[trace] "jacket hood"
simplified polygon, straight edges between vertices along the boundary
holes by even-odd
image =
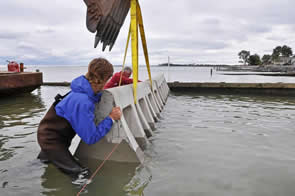
[[[81,76],[75,79],[71,82],[71,88],[73,92],[87,94],[88,97],[95,102],[98,102],[100,100],[102,93],[100,92],[96,94],[94,92],[89,82],[84,75]]]

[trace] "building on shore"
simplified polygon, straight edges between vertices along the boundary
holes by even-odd
[[[279,58],[277,60],[273,61],[273,64],[276,65],[295,65],[295,56],[291,57],[279,56]]]

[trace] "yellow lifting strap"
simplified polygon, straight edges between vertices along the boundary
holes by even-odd
[[[135,105],[137,102],[137,91],[138,73],[138,34],[137,11],[137,0],[131,0],[131,36],[132,54],[132,58],[133,76],[133,93]]]
[[[149,77],[151,88],[152,90],[152,83],[150,67],[147,47],[145,33],[144,29],[142,16],[140,7],[138,1],[139,0],[131,0],[131,12],[130,10],[131,16],[130,32],[131,36],[132,56],[133,77],[133,92],[135,105],[137,102],[137,93],[138,73],[138,28],[139,28],[141,36],[143,50],[144,50],[145,59]],[[129,39],[128,37],[127,46],[125,47],[128,48]],[[125,51],[125,55],[126,57],[127,49]]]
[[[143,20],[140,7],[139,3],[138,2],[137,11],[139,23],[140,34],[141,34],[142,45],[144,52],[145,59],[148,73],[150,82],[151,90],[152,88],[152,81],[150,68],[149,57],[147,48],[147,44],[145,34],[143,23]]]

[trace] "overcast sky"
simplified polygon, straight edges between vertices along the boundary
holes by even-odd
[[[202,63],[225,64],[236,64],[239,60],[237,54],[243,49],[250,50],[251,54],[257,53],[262,56],[264,54],[271,54],[273,48],[279,45],[287,45],[295,49],[295,0],[259,0],[255,1],[235,0],[154,0],[140,0],[143,16],[151,64],[166,63],[169,55],[173,63]],[[13,60],[22,61],[26,64],[61,65],[65,64],[80,65],[87,65],[91,59],[100,56],[108,58],[114,64],[122,64],[123,56],[129,24],[129,13],[126,19],[112,52],[102,52],[100,44],[97,49],[93,49],[94,35],[87,31],[86,24],[86,6],[82,0],[0,0],[0,64],[6,64],[5,60]],[[144,60],[140,57],[140,64],[144,64]],[[131,59],[129,50],[128,63]],[[142,50],[139,54],[142,58]]]

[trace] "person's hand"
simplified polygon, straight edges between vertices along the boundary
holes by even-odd
[[[120,107],[113,107],[113,108],[109,116],[114,120],[119,120],[121,117],[122,113]]]

